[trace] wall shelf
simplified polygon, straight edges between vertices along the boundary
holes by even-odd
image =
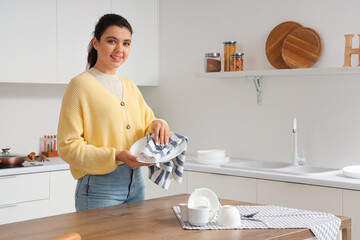
[[[343,75],[360,74],[360,67],[336,67],[332,68],[314,68],[292,69],[280,69],[258,70],[243,71],[231,72],[224,72],[198,73],[194,76],[201,78],[207,78],[230,79],[235,79],[242,78],[253,79],[257,94],[257,103],[260,104],[261,102],[262,89],[261,88],[261,79],[264,77],[280,77],[303,76],[315,76],[338,75]]]
[[[225,72],[203,73],[197,73],[195,77],[208,78],[217,78],[224,79],[241,78],[252,77],[257,76],[255,77],[278,76],[304,76],[327,75],[333,75],[356,74],[360,74],[360,67],[335,67],[333,68],[314,68],[292,69],[280,69],[258,70],[243,71],[233,72]]]

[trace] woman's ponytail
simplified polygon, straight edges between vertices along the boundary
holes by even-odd
[[[88,69],[92,68],[96,63],[97,61],[97,51],[94,47],[92,41],[93,40],[91,40],[88,46],[88,51],[87,64],[88,62],[87,66],[87,70]]]

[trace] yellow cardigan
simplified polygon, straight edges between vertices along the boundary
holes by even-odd
[[[59,156],[70,165],[70,169],[72,174],[75,179],[79,179],[87,174],[106,174],[112,172],[121,162],[116,162],[115,157],[115,151],[129,150],[133,143],[147,134],[150,130],[151,123],[156,119],[153,112],[144,100],[142,95],[136,85],[130,80],[125,78],[121,78],[123,87],[123,99],[119,99],[112,94],[88,72],[84,72],[71,80],[65,92],[62,102],[58,128],[58,146]]]

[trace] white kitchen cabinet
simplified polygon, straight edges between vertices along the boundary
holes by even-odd
[[[86,69],[87,64],[88,44],[92,38],[95,26],[101,16],[111,12],[121,15],[129,21],[134,31],[132,38],[131,49],[128,60],[118,69],[118,75],[131,79],[138,85],[158,85],[159,79],[159,29],[158,17],[159,13],[158,0],[138,0],[134,1],[128,0],[80,0],[76,1],[68,0],[58,0],[57,5],[58,23],[57,27],[58,33],[58,83],[67,83],[74,77]]]
[[[194,172],[190,171],[188,174],[188,192],[190,193],[194,190],[198,188],[208,188],[214,191],[219,198],[229,199],[234,200],[252,202],[256,202],[256,179],[247,178],[231,176],[216,174],[211,174],[198,172]]]
[[[131,52],[127,61],[119,70],[118,74],[131,79],[138,85],[158,85],[159,81],[159,5],[158,0],[139,0],[135,1],[125,0],[36,0],[32,1],[22,0],[1,0],[0,5],[0,29],[4,35],[0,49],[0,63],[2,67],[0,74],[0,82],[33,83],[53,83],[66,84],[75,76],[86,70],[88,45],[92,37],[95,26],[101,16],[111,12],[122,15],[127,18],[134,29]]]
[[[131,79],[138,85],[159,85],[159,0],[111,0],[111,4],[112,12],[120,15],[126,18],[132,26],[133,31],[130,55],[125,63],[118,70],[118,75]]]
[[[301,184],[264,180],[257,180],[257,203],[264,204],[278,205],[288,207],[323,212],[328,212],[337,215],[343,215],[342,209],[343,205],[342,200],[342,189],[323,187]]]
[[[343,190],[343,215],[352,218],[352,239],[360,239],[360,228],[355,226],[360,226],[360,210],[359,206],[360,200],[360,192],[358,191],[347,190]]]
[[[58,83],[67,83],[74,77],[86,70],[87,63],[88,45],[92,38],[96,23],[102,15],[110,12],[110,0],[79,0],[75,1],[69,0],[57,0],[57,15],[58,22],[57,26],[58,38]]]
[[[145,199],[149,199],[161,197],[174,195],[187,193],[187,187],[188,183],[187,178],[188,180],[188,175],[187,171],[184,171],[183,176],[182,183],[179,183],[174,180],[173,179],[168,190],[165,190],[160,187],[151,181],[148,177],[148,167],[142,167],[145,183]]]
[[[57,77],[57,63],[56,12],[56,0],[34,0],[30,1],[26,0],[0,0],[0,27],[1,31],[0,58],[0,67],[1,65],[0,78],[0,82],[33,83],[45,83],[50,81],[54,81]]]
[[[50,203],[51,215],[62,214],[71,212],[75,212],[75,191],[77,182],[71,174],[70,170],[64,170],[58,171],[50,172]]]
[[[36,173],[32,174],[28,174],[9,176],[0,177],[0,190],[1,194],[0,201],[0,224],[8,223],[18,221],[47,216],[50,215],[49,210],[50,187],[49,182],[49,173]]]
[[[0,224],[8,223],[43,217],[59,214],[62,214],[75,211],[75,197],[76,180],[74,180],[69,170],[60,170],[62,171],[57,171],[16,175],[0,177]]]

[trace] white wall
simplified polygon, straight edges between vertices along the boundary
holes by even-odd
[[[265,56],[265,44],[267,36],[276,25],[284,21],[292,20],[314,29],[322,36],[324,44],[323,54],[315,67],[321,68],[343,66],[344,34],[351,33],[360,34],[358,11],[360,4],[357,0],[336,1],[316,0],[291,1],[281,0],[264,1],[256,0],[181,0],[160,0],[160,87],[141,87],[144,96],[157,115],[167,120],[171,126],[172,130],[190,137],[189,153],[195,153],[198,149],[217,148],[225,148],[231,157],[283,161],[291,161],[292,139],[291,130],[293,117],[298,117],[298,136],[299,148],[304,150],[310,165],[341,167],[350,164],[360,164],[360,114],[358,113],[360,85],[359,76],[295,77],[291,78],[277,77],[267,77],[263,79],[263,105],[257,106],[254,86],[251,80],[242,79],[228,80],[195,78],[195,73],[203,71],[203,57],[205,52],[222,52],[223,47],[222,42],[226,40],[238,40],[238,50],[245,52],[245,66],[246,70],[263,69],[272,69]],[[18,84],[10,84],[0,83],[0,148],[11,146],[13,152],[26,153],[39,151],[39,136],[56,133],[61,101],[66,85]],[[353,66],[357,65],[356,56],[353,61]],[[354,47],[359,41],[354,38]]]
[[[40,153],[40,137],[46,134],[51,135],[56,135],[62,97],[65,91],[66,85],[34,84],[0,83],[0,148],[11,147],[11,152],[15,153],[28,154],[32,152]]]
[[[195,78],[195,73],[203,71],[204,52],[223,52],[223,40],[238,40],[238,50],[245,53],[245,70],[274,69],[267,60],[265,53],[266,38],[274,27],[284,21],[296,21],[307,27],[313,28],[321,35],[324,45],[322,56],[313,68],[340,67],[344,64],[344,34],[360,34],[358,9],[360,2],[355,0],[338,1],[334,0],[305,0],[299,1],[277,0],[268,1],[264,0],[195,0],[160,0],[160,87],[142,87],[143,94],[158,116],[167,120],[173,130],[188,136],[190,140],[189,153],[196,153],[198,149],[225,148],[231,157],[279,161],[291,161],[292,147],[292,119],[297,116],[299,150],[304,150],[309,164],[321,166],[341,167],[351,164],[360,164],[360,83],[359,76],[285,77],[263,77],[263,105],[257,105],[255,89],[251,80],[243,79],[224,80]],[[352,61],[353,66],[358,65],[357,56]],[[358,46],[358,40],[354,38],[354,46]]]

